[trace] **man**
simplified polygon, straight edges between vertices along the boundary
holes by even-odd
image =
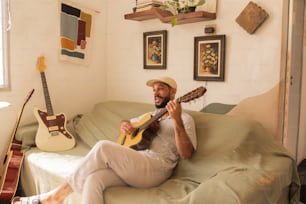
[[[16,197],[12,203],[39,203],[44,204],[53,203],[64,203],[65,198],[74,191],[82,193],[82,204],[93,203],[104,203],[103,195],[104,189],[114,186],[120,186],[129,185],[135,187],[151,187],[159,185],[171,176],[173,168],[175,167],[179,159],[189,159],[196,147],[196,140],[195,125],[192,117],[182,111],[181,104],[174,100],[177,89],[177,84],[172,78],[166,77],[163,77],[147,81],[147,85],[153,88],[154,99],[157,110],[150,114],[154,115],[162,108],[166,108],[167,112],[159,119],[159,128],[152,142],[148,149],[137,151],[131,148],[109,141],[100,141],[92,148],[83,161],[73,174],[68,178],[66,183],[52,191],[41,195],[27,198],[22,198]],[[141,116],[130,120],[123,120],[120,124],[120,130],[122,134],[129,135],[138,127],[132,126],[143,117]]]

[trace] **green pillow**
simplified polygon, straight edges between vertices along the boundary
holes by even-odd
[[[217,103],[212,103],[210,104],[209,104],[200,110],[200,112],[212,113],[219,114],[225,114],[229,112],[229,111],[237,105],[233,104],[229,104]]]

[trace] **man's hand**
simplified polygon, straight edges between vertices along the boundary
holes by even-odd
[[[120,124],[120,132],[124,134],[130,134],[128,135],[132,134],[135,129],[136,129],[129,120],[122,120]]]
[[[182,111],[181,104],[177,101],[175,100],[171,100],[171,102],[170,100],[166,106],[166,108],[171,118],[175,120],[179,120],[181,119],[181,115]]]

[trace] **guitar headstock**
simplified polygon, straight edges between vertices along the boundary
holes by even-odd
[[[204,95],[207,90],[205,87],[201,86],[189,92],[183,96],[179,98],[178,99],[179,102],[188,102],[195,99],[200,97]]]
[[[46,68],[45,61],[45,57],[44,56],[40,56],[38,59],[37,65],[37,69],[41,72],[44,72]]]

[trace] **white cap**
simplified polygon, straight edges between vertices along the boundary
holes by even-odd
[[[157,82],[161,82],[166,84],[170,86],[171,87],[176,89],[177,87],[176,81],[173,79],[169,77],[161,77],[153,79],[147,81],[146,84],[146,85],[151,87]]]

